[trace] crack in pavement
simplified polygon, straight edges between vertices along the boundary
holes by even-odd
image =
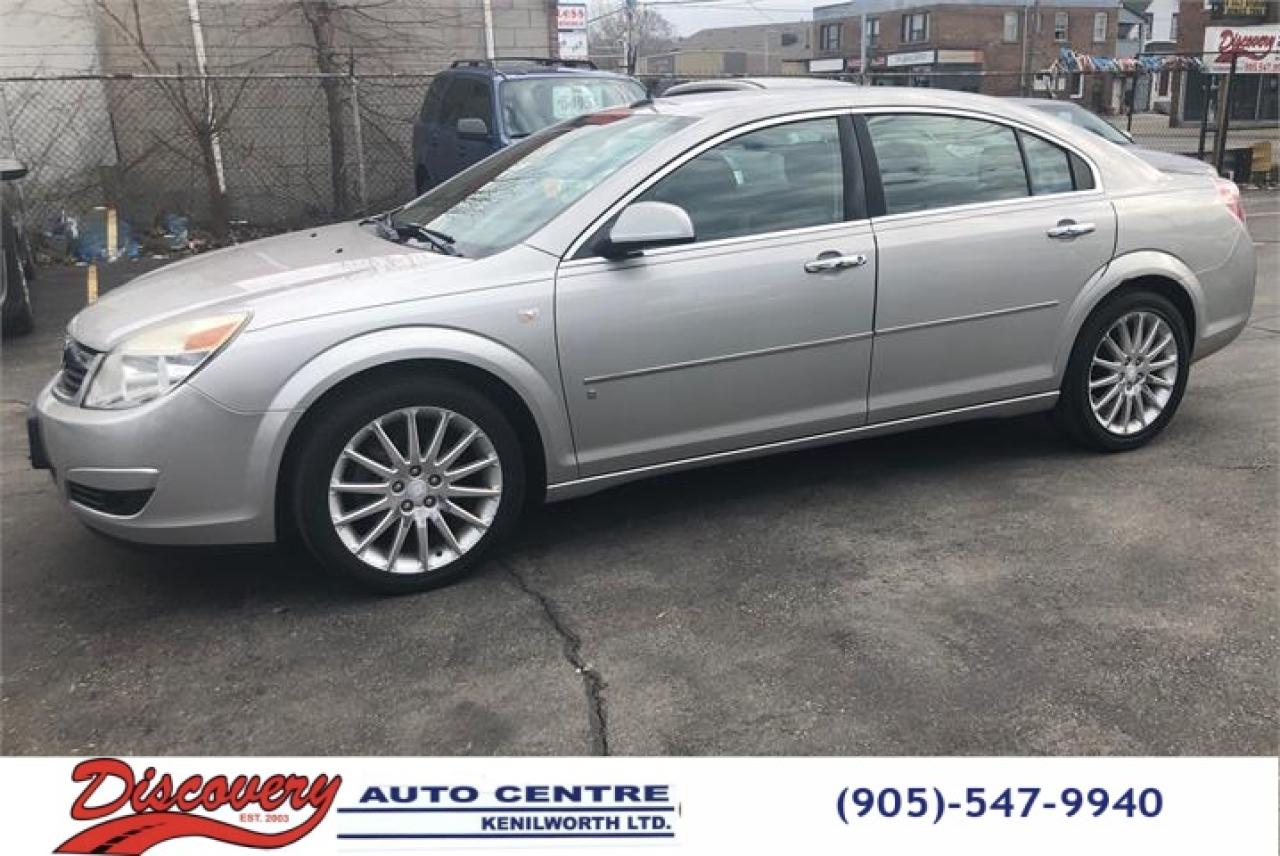
[[[588,723],[592,746],[592,754],[606,756],[610,755],[607,727],[606,707],[603,692],[607,685],[597,670],[586,663],[581,654],[582,644],[581,639],[567,624],[559,608],[551,598],[534,588],[525,576],[506,560],[498,560],[497,564],[511,577],[519,589],[539,605],[549,625],[562,640],[564,657],[582,680],[588,706]]]

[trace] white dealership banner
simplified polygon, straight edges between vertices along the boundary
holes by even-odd
[[[1230,70],[1232,58],[1236,57],[1236,72],[1247,74],[1280,74],[1280,23],[1254,26],[1226,27],[1209,27],[1204,30],[1204,61],[1210,73],[1226,73]]]
[[[1269,758],[397,758],[7,758],[0,759],[0,816],[7,852],[27,856],[52,853],[205,856],[270,849],[299,854],[366,853],[518,853],[611,852],[717,854],[935,854],[939,853],[1028,854],[1132,853],[1270,855],[1277,853],[1277,760]]]

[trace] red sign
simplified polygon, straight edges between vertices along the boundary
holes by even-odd
[[[164,841],[185,837],[201,837],[240,846],[264,849],[281,848],[298,841],[314,830],[329,812],[341,784],[341,777],[288,775],[253,776],[195,775],[176,783],[172,776],[148,766],[139,778],[128,764],[116,759],[102,758],[79,762],[71,778],[86,785],[70,810],[73,820],[99,822],[62,843],[55,852],[77,854],[111,854],[135,856]],[[235,810],[239,823],[227,822],[208,815],[223,809]],[[305,820],[290,826],[292,813],[311,809]],[[274,833],[250,827],[268,823],[285,827]],[[112,797],[99,796],[98,791],[106,784],[108,793],[122,792]]]
[[[1280,25],[1264,25],[1248,27],[1215,27],[1205,29],[1204,57],[1214,73],[1226,72],[1235,58],[1238,73],[1280,73]]]

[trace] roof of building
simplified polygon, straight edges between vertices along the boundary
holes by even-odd
[[[1038,0],[1034,4],[1028,0],[848,0],[844,2],[814,7],[813,12],[814,21],[853,17],[863,14],[872,14],[944,6],[1008,6],[1017,7],[1037,5],[1043,7],[1115,8],[1121,5],[1121,0]]]

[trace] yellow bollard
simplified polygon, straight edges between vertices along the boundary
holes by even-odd
[[[87,304],[93,304],[98,298],[98,273],[96,264],[90,264],[87,269],[86,294],[86,300]]]
[[[106,211],[106,245],[105,252],[107,261],[114,261],[118,255],[118,227],[117,212],[114,207],[108,207]]]

